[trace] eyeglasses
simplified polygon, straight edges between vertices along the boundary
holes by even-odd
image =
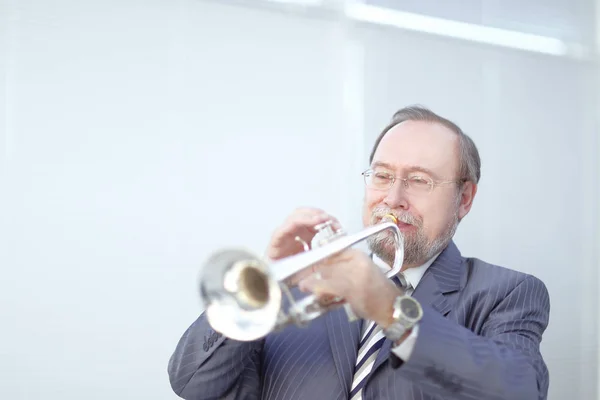
[[[387,190],[391,188],[396,181],[400,181],[405,191],[412,194],[429,194],[436,186],[455,183],[456,184],[464,183],[466,179],[458,180],[435,181],[428,177],[417,174],[412,175],[406,178],[398,178],[391,173],[380,171],[376,171],[369,169],[362,173],[366,186],[373,189],[380,190]]]

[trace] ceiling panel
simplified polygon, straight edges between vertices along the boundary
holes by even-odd
[[[559,38],[568,41],[588,43],[593,40],[594,30],[594,0],[439,0],[424,1],[416,0],[366,0],[366,4],[372,5],[470,23],[486,25],[501,28]]]

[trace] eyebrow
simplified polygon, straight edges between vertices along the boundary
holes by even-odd
[[[410,165],[412,166],[408,166],[404,169],[408,172],[422,172],[427,174],[434,178],[439,178],[439,176],[434,172],[430,169],[421,166],[415,165]],[[372,164],[372,168],[381,167],[382,167],[393,170],[394,169],[391,164],[390,164],[383,162],[375,162]]]

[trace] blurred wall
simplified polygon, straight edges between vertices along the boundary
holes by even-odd
[[[455,239],[464,254],[535,274],[545,281],[551,293],[552,317],[542,348],[551,372],[551,399],[598,399],[598,285],[600,170],[598,65],[588,60],[538,54],[442,38],[330,17],[332,13],[289,7],[279,10],[258,2],[221,3],[186,0],[120,1],[0,1],[0,72],[3,76],[0,98],[0,266],[0,319],[3,324],[0,345],[0,398],[21,399],[176,399],[167,382],[166,363],[180,335],[203,309],[195,287],[202,262],[216,247],[241,245],[261,254],[273,229],[295,206],[319,206],[338,216],[349,230],[360,229],[361,177],[372,142],[397,108],[419,102],[456,121],[475,139],[482,156],[482,183],[472,212],[461,225]]]

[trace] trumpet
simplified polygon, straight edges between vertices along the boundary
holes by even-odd
[[[303,245],[305,251],[270,263],[249,251],[242,248],[224,248],[213,253],[204,263],[199,278],[199,289],[208,322],[214,330],[231,339],[242,341],[258,340],[272,332],[281,330],[290,325],[305,326],[318,317],[337,307],[344,306],[350,320],[356,319],[348,304],[343,304],[343,299],[338,299],[333,304],[325,305],[314,295],[310,294],[297,301],[292,294],[293,283],[301,276],[305,276],[312,266],[374,235],[387,230],[391,231],[395,245],[395,258],[391,269],[385,273],[389,279],[400,271],[404,255],[404,242],[395,217],[387,214],[380,223],[366,228],[359,232],[349,235],[342,230],[335,231],[331,221],[316,226],[317,233],[310,246],[297,238]]]

